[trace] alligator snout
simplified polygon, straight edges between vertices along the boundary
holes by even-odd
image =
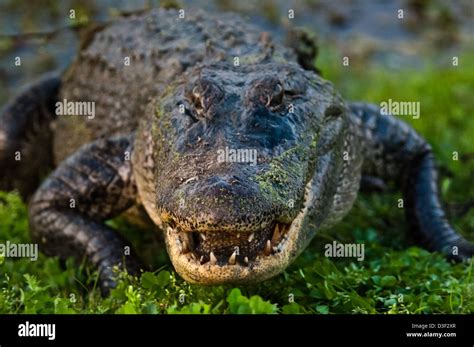
[[[208,177],[196,177],[182,185],[174,194],[173,203],[164,205],[167,214],[173,217],[184,231],[209,232],[249,233],[270,227],[271,223],[278,217],[278,213],[283,207],[270,200],[262,198],[258,182],[236,175],[212,175]]]

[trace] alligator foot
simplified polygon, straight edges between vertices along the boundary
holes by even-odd
[[[58,256],[63,259],[73,256],[80,260],[84,255],[100,272],[100,285],[103,293],[107,293],[111,287],[115,286],[113,266],[125,267],[129,272],[137,273],[139,266],[129,243],[115,231],[103,223],[121,213],[136,203],[136,189],[130,161],[126,160],[131,151],[132,143],[131,137],[121,137],[104,140],[99,140],[83,147],[59,166],[42,184],[30,202],[29,217],[33,239],[38,242],[42,251],[47,254]]]

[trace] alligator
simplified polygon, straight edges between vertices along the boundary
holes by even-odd
[[[283,42],[233,14],[212,14],[197,10],[155,9],[144,13],[128,15],[93,29],[82,40],[77,56],[67,71],[49,73],[28,86],[3,108],[0,129],[1,189],[17,189],[28,202],[31,235],[43,253],[63,259],[68,257],[85,258],[100,272],[100,283],[105,292],[116,285],[114,268],[118,266],[134,274],[143,269],[136,251],[107,221],[136,209],[138,215],[148,219],[163,233],[167,252],[177,273],[187,281],[200,284],[251,283],[265,280],[282,272],[306,247],[318,231],[330,228],[343,218],[352,207],[364,177],[395,182],[401,190],[410,231],[425,248],[443,253],[456,260],[469,259],[474,253],[474,245],[453,230],[448,222],[438,194],[435,159],[430,145],[406,123],[391,115],[383,115],[377,105],[344,101],[330,82],[322,78],[314,66],[317,47],[307,32],[295,30],[292,41]],[[82,113],[90,103],[94,114]]]

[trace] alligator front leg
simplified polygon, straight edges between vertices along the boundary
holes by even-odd
[[[31,196],[41,180],[53,167],[53,161],[50,123],[55,119],[54,107],[60,83],[60,78],[57,73],[48,73],[36,82],[26,86],[22,92],[2,109],[0,113],[0,190],[7,190],[17,189],[25,200]]]
[[[100,270],[100,284],[103,291],[107,292],[114,284],[112,266],[126,266],[130,273],[138,271],[138,263],[133,254],[128,255],[130,243],[126,242],[117,232],[104,224],[105,221],[123,212],[136,202],[136,188],[129,158],[132,147],[132,136],[109,139],[101,139],[83,147],[59,166],[40,187],[31,200],[29,208],[29,217],[32,236],[39,244],[42,251],[48,255],[54,255],[64,259],[70,256],[74,256],[80,259],[84,256]]]
[[[458,260],[469,259],[474,255],[474,245],[455,232],[448,222],[439,198],[437,184],[437,172],[434,157],[430,145],[415,132],[408,124],[389,115],[381,115],[378,106],[357,103],[350,105],[353,121],[358,124],[364,144],[364,174],[375,175],[384,179],[392,179],[399,183],[403,191],[407,218],[415,234],[428,249],[445,253],[450,257]]]

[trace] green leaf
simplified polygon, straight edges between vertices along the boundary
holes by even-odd
[[[161,287],[163,287],[168,286],[171,282],[171,278],[170,280],[171,275],[170,275],[169,271],[163,270],[161,271],[160,271],[156,277],[156,284]]]
[[[254,314],[273,313],[277,313],[277,305],[272,304],[268,301],[264,301],[260,296],[252,296],[250,299],[242,295],[240,289],[234,287],[229,294],[226,301],[229,303],[229,309],[230,313],[245,314]]]
[[[269,301],[265,301],[259,296],[252,296],[249,301],[249,305],[251,310],[251,313],[258,314],[265,314],[276,313],[277,311],[277,306],[273,304],[272,305]]]
[[[229,305],[229,309],[230,313],[238,313],[238,309],[240,304],[242,301],[242,296],[241,292],[239,288],[235,288],[233,289],[232,289],[228,296],[226,300],[227,301]]]
[[[54,313],[57,314],[71,314],[75,313],[75,310],[74,309],[69,307],[69,306],[71,303],[69,299],[60,298],[56,298],[54,301]]]
[[[388,276],[383,276],[380,280],[380,285],[384,287],[391,287],[397,284],[397,278],[391,275],[386,275]]]
[[[316,308],[317,311],[322,314],[327,314],[329,313],[329,309],[327,305],[317,305]]]
[[[138,313],[134,305],[130,302],[127,302],[121,306],[116,312],[116,313],[121,314],[136,314]]]
[[[301,312],[300,306],[296,303],[292,303],[290,304],[284,305],[282,308],[282,313],[287,314],[300,314]]]
[[[158,285],[158,281],[156,276],[152,273],[150,272],[146,272],[141,275],[141,283],[143,287],[144,288],[148,289],[152,289]]]

